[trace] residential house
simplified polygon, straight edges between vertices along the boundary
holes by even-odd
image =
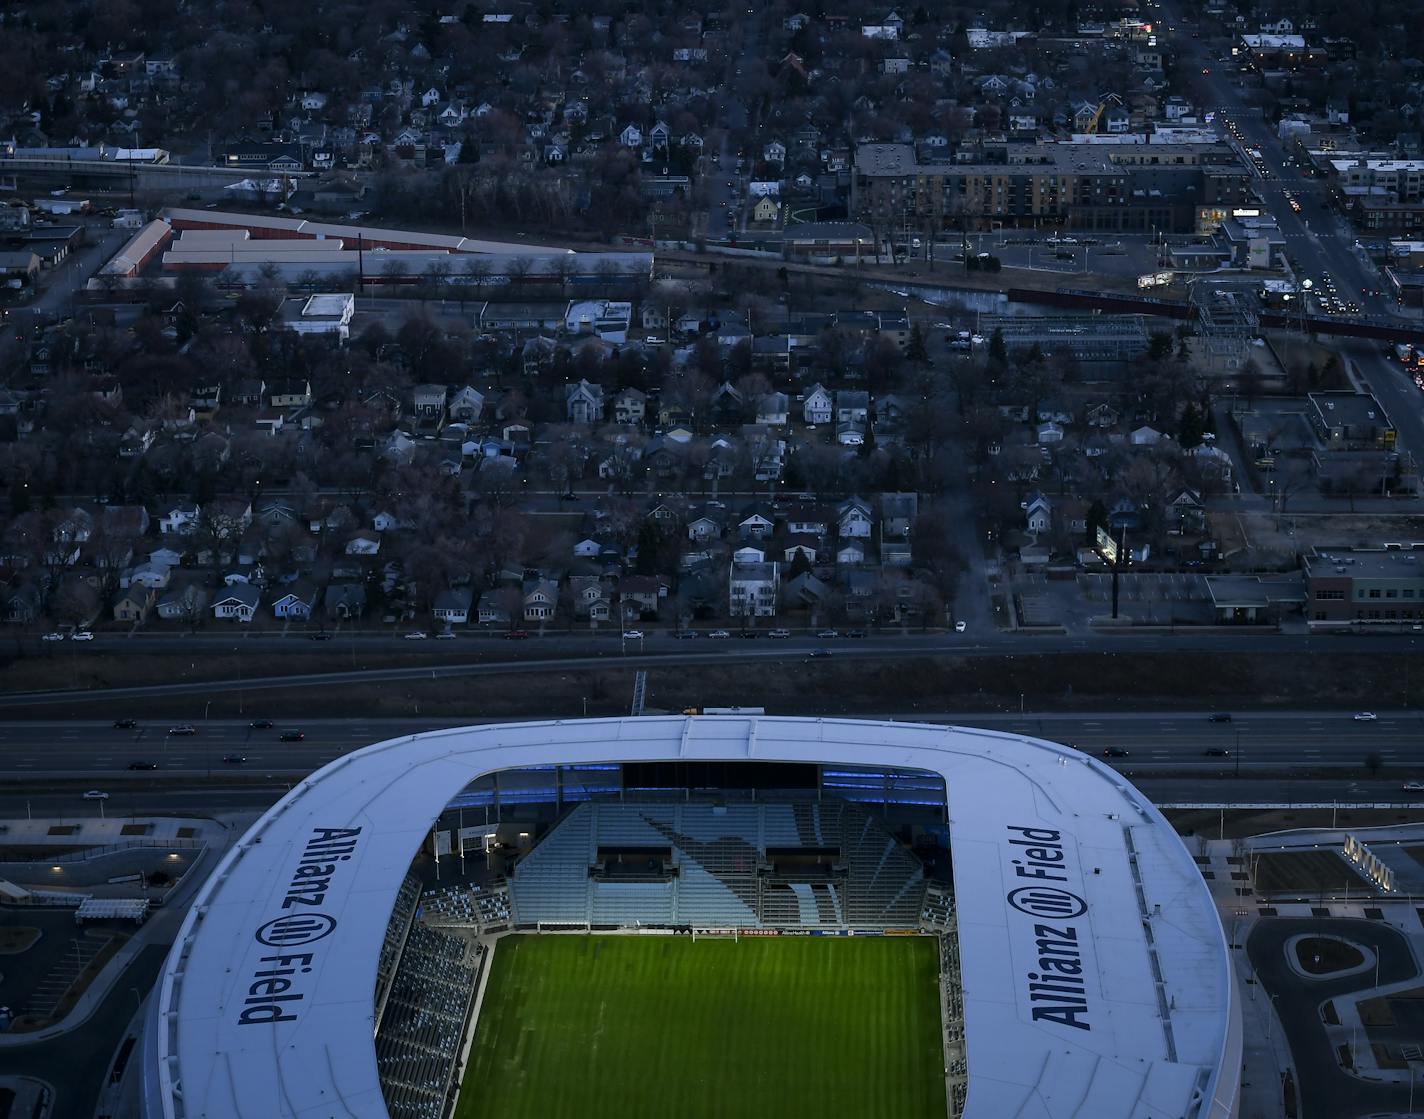
[[[663,600],[667,597],[669,590],[668,580],[664,576],[631,575],[621,578],[618,587],[620,603],[625,620],[635,620],[656,616]]]
[[[270,388],[270,403],[273,408],[302,408],[310,405],[312,397],[309,381],[303,378],[282,378],[274,381]]]
[[[246,583],[237,583],[219,592],[212,603],[213,616],[218,620],[235,620],[245,623],[251,622],[260,603],[261,593],[259,587]]]
[[[473,599],[473,591],[467,587],[447,589],[438,593],[432,602],[432,613],[436,620],[448,626],[467,623]]]
[[[729,612],[732,617],[760,617],[767,618],[776,617],[780,585],[780,566],[777,562],[754,561],[743,563],[733,562],[729,568]]]
[[[178,502],[161,510],[159,514],[159,526],[161,534],[190,535],[197,531],[200,518],[200,507],[194,502]]]
[[[539,577],[526,580],[523,589],[523,617],[526,622],[544,622],[553,618],[557,609],[558,597],[558,584],[556,580]]]
[[[142,622],[146,620],[156,601],[157,593],[152,587],[132,583],[128,588],[118,593],[113,604],[113,616],[116,622]]]
[[[761,425],[784,426],[788,420],[789,398],[787,394],[782,392],[771,392],[763,395],[758,399],[757,408],[756,423]]]
[[[737,525],[740,538],[750,540],[763,540],[771,535],[775,527],[774,515],[769,507],[760,505],[753,505],[744,512]]]
[[[331,583],[325,590],[323,597],[323,610],[326,618],[331,621],[338,621],[358,619],[363,615],[366,605],[366,590],[364,584],[355,582]]]
[[[566,386],[565,390],[567,419],[572,423],[589,424],[596,423],[602,419],[604,406],[602,386],[581,380],[575,384]]]
[[[603,577],[598,575],[577,575],[570,578],[569,583],[573,612],[576,619],[594,622],[606,622],[612,618],[612,605],[608,586]]]
[[[344,552],[347,556],[374,556],[379,554],[381,543],[380,536],[372,532],[360,532],[352,536],[345,545]]]
[[[835,413],[832,394],[817,382],[807,390],[803,398],[803,410],[804,422],[808,425],[817,425],[830,423]]]
[[[316,585],[309,581],[299,580],[275,600],[272,609],[275,617],[297,620],[306,620],[310,618],[319,600]]]
[[[1027,532],[1036,535],[1050,531],[1052,527],[1052,504],[1041,492],[1035,490],[1031,492],[1022,504],[1025,514]]]
[[[195,620],[206,610],[210,597],[210,592],[195,582],[190,581],[178,586],[173,585],[157,599],[157,612],[160,619],[178,621]]]
[[[640,390],[630,387],[618,390],[613,399],[613,418],[615,423],[629,425],[637,425],[643,422],[646,410],[647,396]]]
[[[837,534],[842,539],[867,539],[872,535],[873,519],[870,506],[860,498],[851,498],[842,503],[837,510]]]
[[[472,387],[467,385],[457,390],[450,399],[448,409],[450,421],[468,424],[476,424],[481,420],[485,399],[484,395]]]

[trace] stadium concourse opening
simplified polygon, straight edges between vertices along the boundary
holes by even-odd
[[[577,764],[490,773],[463,790],[440,816],[410,869],[387,928],[376,979],[376,1055],[382,1090],[391,1119],[436,1119],[487,1114],[609,1116],[659,1115],[958,1116],[964,1105],[967,1074],[945,786],[940,774],[886,768],[727,761]]]

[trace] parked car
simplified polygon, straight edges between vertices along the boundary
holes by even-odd
[[[435,635],[436,640],[450,640],[455,639],[457,635],[450,631],[443,631]]]
[[[57,642],[65,640],[63,633],[53,632],[43,634],[41,640],[47,642]]]
[[[1101,750],[1102,756],[1110,758],[1124,758],[1129,756],[1129,752],[1126,748],[1120,747],[1108,747]]]
[[[83,799],[88,800],[106,800],[110,798],[110,794],[104,791],[98,790],[88,790],[83,795]]]
[[[768,632],[768,638],[775,639],[789,639],[791,636],[791,631],[788,629],[773,629]]]
[[[524,630],[510,630],[504,634],[505,639],[510,640],[520,640],[529,638],[529,633]]]
[[[279,734],[279,741],[286,742],[297,742],[304,741],[305,737],[304,732],[298,731],[287,731]]]
[[[405,634],[404,637],[405,640],[424,640],[428,638],[428,633],[421,631],[413,631]]]
[[[644,640],[644,635],[643,630],[631,629],[623,631],[622,638],[625,640]]]
[[[79,631],[71,634],[71,640],[76,641],[81,641],[85,642],[94,640],[95,635],[89,631]]]
[[[709,639],[728,639],[730,636],[729,632],[723,629],[718,629],[710,632],[707,635]]]
[[[155,770],[159,768],[158,762],[145,760],[136,760],[130,762],[127,766],[127,770],[135,770],[139,771],[146,770]]]
[[[197,734],[197,728],[190,724],[182,724],[170,727],[166,733],[170,736],[192,736]]]
[[[224,764],[240,764],[244,763],[248,760],[244,755],[236,754],[224,754],[221,759]]]
[[[693,639],[697,638],[697,631],[686,629],[680,629],[669,632],[671,637],[682,640]]]
[[[956,633],[964,633],[967,627],[967,622],[960,620],[962,621],[956,621],[954,628]]]
[[[309,636],[309,640],[316,641],[327,641],[332,640],[334,635],[325,631],[320,631]]]
[[[738,637],[741,639],[757,639],[761,636],[759,631],[755,630],[747,629],[738,632]]]
[[[854,639],[863,638],[867,638],[867,631],[863,629],[852,629],[847,631],[846,637]]]
[[[817,632],[816,637],[826,639],[834,639],[840,636],[838,630],[831,628],[827,628]]]
[[[132,718],[122,718],[114,721],[112,725],[116,729],[135,729],[138,725],[137,719]]]

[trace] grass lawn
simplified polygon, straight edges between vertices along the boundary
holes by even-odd
[[[920,937],[853,938],[753,937],[738,941],[636,936],[512,936],[499,942],[462,1090],[456,1119],[490,1116],[644,1119],[723,1117],[942,1119],[946,1113],[935,941]]]

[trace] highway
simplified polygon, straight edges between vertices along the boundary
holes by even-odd
[[[1132,775],[1181,774],[1213,779],[1274,773],[1305,775],[1318,771],[1347,769],[1363,775],[1367,761],[1374,754],[1396,790],[1405,778],[1424,777],[1424,715],[1412,711],[1381,711],[1373,722],[1357,721],[1350,712],[1292,711],[1234,714],[1230,722],[1214,722],[1204,712],[958,713],[881,714],[874,717],[954,724],[1066,742],[1100,757],[1104,749],[1127,750],[1127,756],[1106,759]],[[241,720],[202,720],[193,736],[168,736],[169,722],[142,720],[135,730],[114,729],[109,721],[13,721],[0,723],[0,781],[39,783],[63,780],[90,781],[114,788],[151,789],[174,779],[249,782],[297,777],[369,743],[442,726],[465,725],[466,721],[354,718],[311,720],[278,720],[273,728],[256,728]],[[280,742],[280,733],[300,729],[307,737],[301,742]],[[156,770],[129,771],[134,761],[155,764]],[[224,762],[224,756],[241,756],[242,762]]]

